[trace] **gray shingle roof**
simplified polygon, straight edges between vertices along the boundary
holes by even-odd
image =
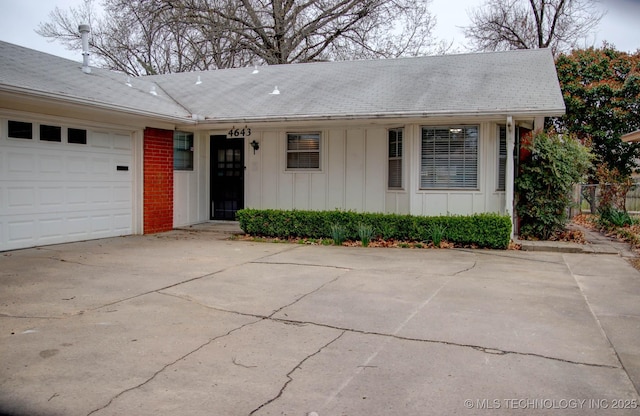
[[[11,90],[76,102],[140,114],[172,119],[190,117],[190,112],[158,89],[159,96],[153,96],[149,92],[154,85],[151,80],[137,79],[130,88],[126,84],[127,77],[120,73],[92,67],[90,75],[83,73],[81,63],[0,41],[0,90]]]
[[[171,74],[133,78],[131,88],[125,85],[126,76],[114,72],[92,68],[92,75],[82,74],[79,63],[6,43],[0,41],[0,89],[13,88],[24,89],[105,106],[181,120],[190,119],[193,113],[213,122],[300,119],[393,117],[438,115],[515,114],[557,115],[564,112],[564,104],[551,52],[543,49],[477,54],[468,54],[380,60],[315,63],[259,67],[257,75],[249,68]],[[153,96],[148,92],[155,84],[159,96]],[[270,95],[276,85],[281,95]],[[198,75],[202,83],[196,86]]]

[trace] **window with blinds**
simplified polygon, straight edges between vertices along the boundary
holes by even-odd
[[[402,178],[403,142],[403,129],[392,129],[388,131],[388,188],[393,189],[400,189],[403,187]]]
[[[181,132],[176,131],[174,134],[174,170],[193,170],[193,156],[194,150],[193,133]]]
[[[478,189],[478,126],[450,126],[448,127],[423,127],[421,143],[421,178],[420,185],[421,189]]]
[[[320,133],[287,133],[287,169],[320,169]]]
[[[497,191],[505,191],[505,182],[506,162],[507,158],[506,139],[506,126],[499,126],[499,130],[498,135],[499,135],[498,146],[498,166]]]

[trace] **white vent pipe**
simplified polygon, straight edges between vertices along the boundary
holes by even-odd
[[[91,70],[89,66],[89,40],[90,26],[85,24],[81,24],[83,25],[79,25],[78,29],[81,35],[83,53],[82,51],[83,58],[83,62],[82,71],[85,73],[91,73]]]

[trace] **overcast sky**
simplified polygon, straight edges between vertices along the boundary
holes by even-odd
[[[60,45],[48,41],[34,32],[38,24],[49,20],[48,15],[57,6],[64,9],[81,4],[83,0],[0,0],[0,40],[80,61],[82,60],[81,51],[68,51]],[[601,0],[598,5],[608,12],[601,22],[598,32],[584,46],[600,46],[604,40],[614,44],[618,50],[633,52],[640,48],[640,0]],[[483,0],[432,0],[431,10],[438,19],[434,37],[454,42],[454,47],[460,52],[466,51],[462,27],[468,24],[467,11],[483,3]]]

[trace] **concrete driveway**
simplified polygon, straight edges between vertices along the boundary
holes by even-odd
[[[229,241],[226,235],[212,232],[174,231],[165,234],[109,239],[0,253],[0,415],[345,415],[606,414],[640,414],[640,273],[619,256],[483,250],[424,250],[332,247]]]

